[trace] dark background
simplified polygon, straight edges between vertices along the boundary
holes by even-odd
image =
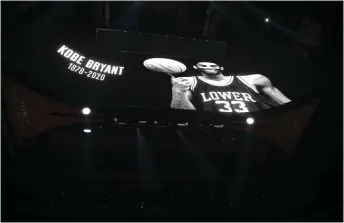
[[[152,159],[158,171],[174,177],[162,181],[161,191],[157,192],[148,184],[139,180],[129,180],[129,174],[139,166],[135,161],[139,154],[133,144],[135,130],[121,131],[106,130],[110,137],[115,134],[119,150],[93,144],[93,139],[106,134],[96,131],[93,137],[87,137],[77,128],[54,130],[27,144],[26,150],[15,150],[11,140],[2,140],[2,220],[15,221],[55,220],[59,221],[108,220],[162,220],[171,221],[175,220],[274,221],[343,221],[342,192],[343,142],[342,77],[342,2],[232,2],[216,3],[219,9],[214,12],[206,30],[207,9],[213,2],[110,2],[110,17],[105,19],[105,2],[2,2],[2,74],[21,81],[48,98],[56,98],[51,89],[60,87],[59,95],[65,95],[66,101],[59,99],[63,103],[77,105],[81,100],[90,101],[78,87],[66,87],[69,73],[63,79],[58,75],[51,75],[55,70],[44,69],[44,61],[48,62],[50,53],[55,51],[61,43],[68,43],[74,48],[84,50],[84,55],[93,55],[90,47],[95,40],[95,30],[100,27],[149,33],[223,41],[227,43],[226,57],[230,63],[230,72],[257,71],[277,75],[270,77],[276,86],[285,81],[286,75],[294,75],[293,79],[313,80],[318,83],[326,83],[321,94],[322,98],[295,151],[288,159],[270,144],[260,141],[254,144],[266,149],[272,148],[262,169],[253,162],[257,157],[227,154],[222,150],[215,154],[207,154],[204,158],[223,170],[226,176],[224,181],[204,180],[191,180],[190,171],[190,157],[195,158],[195,154],[190,154],[187,146],[182,147],[175,131],[170,132],[157,129],[143,133],[150,151],[171,148],[178,154],[156,152]],[[299,37],[313,25],[303,23],[305,18],[322,25],[323,32],[321,42]],[[297,64],[301,71],[310,67],[311,73],[299,74],[289,73],[289,67],[278,62],[285,57],[291,60],[288,64]],[[212,136],[218,139],[212,140],[194,132],[186,135],[188,139],[197,144],[200,138],[211,141],[223,142],[215,130]],[[287,95],[306,89],[296,85],[300,82],[294,82],[283,92]],[[46,75],[38,80],[34,74],[38,68]],[[267,15],[278,27],[263,23]],[[224,145],[235,149],[231,136]],[[143,200],[146,204],[144,209],[139,208]],[[285,74],[274,73],[276,69],[281,70]],[[80,79],[80,84],[89,82],[85,79]],[[61,78],[58,86],[54,85],[55,81]],[[7,119],[2,116],[2,127]],[[11,155],[13,151],[17,152],[15,159]],[[295,56],[290,58],[286,51]],[[115,176],[111,170],[118,170]],[[244,144],[240,140],[239,149]],[[108,148],[107,152],[99,148]],[[109,191],[113,197],[109,200]],[[236,161],[237,165],[230,167]]]

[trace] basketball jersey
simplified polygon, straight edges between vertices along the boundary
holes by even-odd
[[[240,113],[256,111],[273,107],[278,104],[268,99],[259,93],[256,87],[246,82],[245,79],[240,76],[227,76],[225,80],[217,81],[207,79],[201,76],[193,76],[190,88],[193,94],[192,101],[197,110],[209,111],[225,113]]]

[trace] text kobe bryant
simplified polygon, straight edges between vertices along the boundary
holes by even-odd
[[[118,66],[110,65],[102,63],[89,59],[88,59],[84,56],[78,53],[64,45],[57,50],[59,54],[68,59],[72,62],[74,62],[74,65],[85,69],[89,69],[93,71],[100,72],[100,74],[121,75],[123,74],[124,68],[123,66]]]

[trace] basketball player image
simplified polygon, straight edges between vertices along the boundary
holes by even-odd
[[[223,67],[220,67],[217,63],[208,62],[200,62],[193,66],[193,68],[200,72],[201,76],[183,77],[174,78],[173,76],[171,77],[172,87],[172,95],[171,108],[178,109],[184,109],[210,111],[225,113],[239,113],[250,112],[269,108],[289,102],[291,101],[275,87],[272,84],[268,78],[260,74],[255,74],[243,76],[223,76]]]

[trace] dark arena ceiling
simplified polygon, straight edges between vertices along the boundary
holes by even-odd
[[[343,8],[342,2],[157,2],[100,2],[1,2],[2,56],[2,221],[238,221],[342,221],[342,116],[343,50],[342,46]],[[170,114],[164,110],[144,110],[125,104],[114,116],[113,109],[101,104],[106,99],[99,99],[86,89],[94,83],[80,80],[80,85],[66,81],[53,64],[58,45],[66,44],[91,56],[97,39],[96,32],[98,28],[183,38],[222,42],[226,44],[224,59],[231,74],[261,72],[267,75],[279,89],[293,99],[290,104],[252,114],[260,120],[253,129],[242,124],[242,118],[223,119],[207,114],[204,122],[198,122],[199,114],[183,112]],[[89,118],[80,115],[80,108],[86,105],[96,109]],[[19,129],[20,115],[31,115]],[[143,117],[150,124],[144,125],[133,124]],[[16,94],[6,94],[8,89],[19,89]],[[85,134],[82,129],[92,127],[92,134]],[[176,126],[181,122],[189,122],[185,128]],[[104,84],[95,88],[110,87]],[[219,129],[213,126],[225,124]]]

